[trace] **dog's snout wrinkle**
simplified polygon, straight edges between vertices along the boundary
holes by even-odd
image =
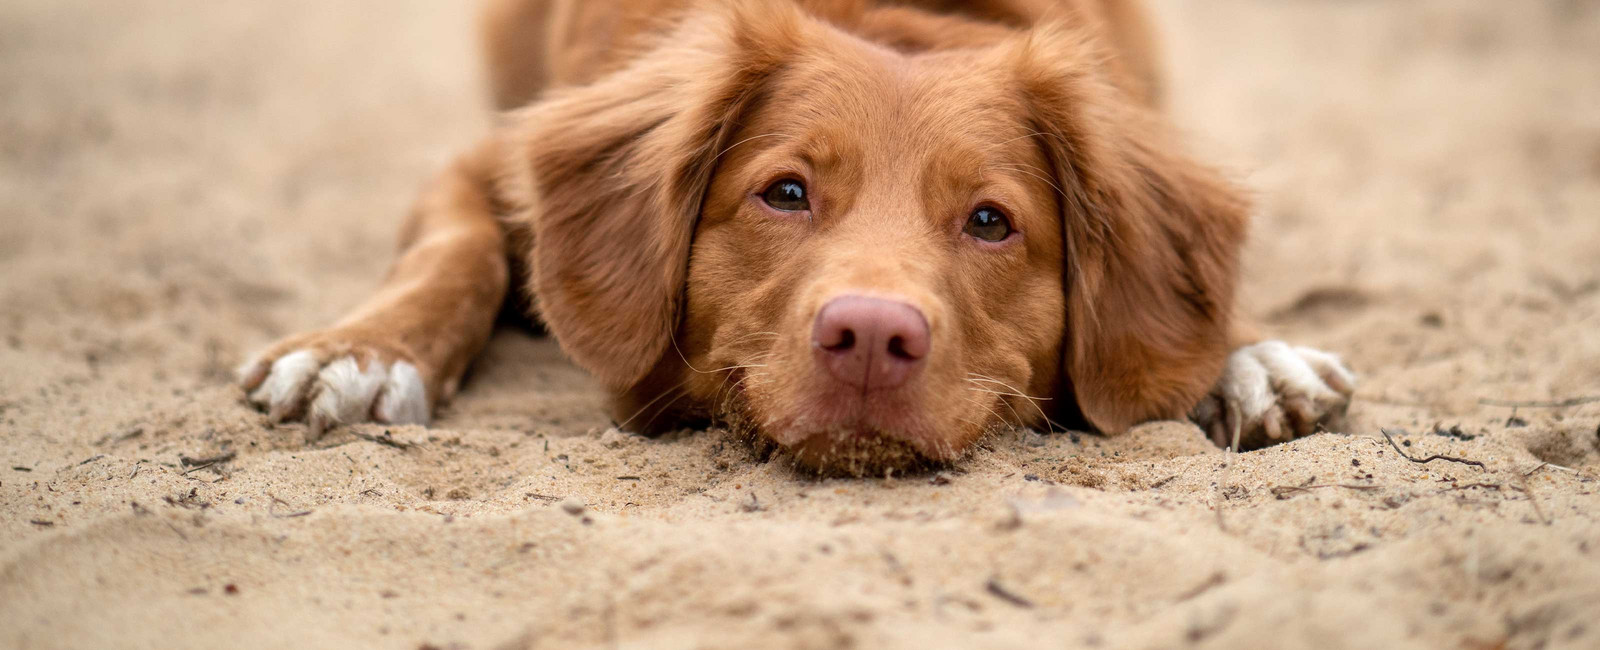
[[[931,347],[931,336],[925,315],[915,307],[904,302],[846,294],[828,301],[819,311],[813,327],[813,346],[821,363],[836,380],[861,389],[862,393],[898,387],[919,371]]]

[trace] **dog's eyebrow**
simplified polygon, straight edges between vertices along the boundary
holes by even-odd
[[[770,137],[793,137],[789,135],[781,133],[767,133],[746,138],[729,146],[721,151],[713,159],[713,163],[723,155],[737,147],[748,142],[758,139]]]
[[[1036,136],[1045,137],[1061,137],[1054,134],[1046,133],[1037,131],[1033,131],[1011,139],[995,143],[1001,145],[1008,144],[1015,141]]]
[[[1053,181],[1041,174],[1047,172],[1034,165],[1023,163],[1011,163],[1007,164],[994,164],[986,165],[986,168],[1023,173],[1038,179],[1046,183],[1050,186],[1064,199],[1068,198],[1064,191]],[[1024,168],[1024,167],[1041,172],[1035,173]]]

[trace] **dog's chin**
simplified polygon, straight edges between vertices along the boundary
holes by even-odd
[[[825,476],[880,477],[890,473],[914,473],[943,466],[961,457],[983,431],[974,424],[971,429],[959,426],[974,421],[957,417],[957,422],[943,422],[952,415],[936,413],[913,392],[876,393],[869,399],[854,391],[842,391],[825,382],[810,385],[798,394],[763,390],[740,390],[730,392],[717,409],[717,420],[757,444],[784,450],[798,466]]]
[[[791,432],[785,438],[796,441],[781,445],[791,453],[799,465],[823,475],[838,475],[858,477],[882,476],[897,472],[913,472],[925,470],[939,463],[930,459],[910,443],[876,430],[847,428],[815,432],[808,435],[796,436]]]
[[[725,410],[714,420],[750,442],[763,457],[781,449],[789,455],[797,466],[821,476],[871,477],[897,473],[911,473],[942,465],[948,462],[931,458],[909,442],[868,427],[837,427],[811,432],[803,432],[791,426],[785,427],[758,426],[748,412],[740,410]]]

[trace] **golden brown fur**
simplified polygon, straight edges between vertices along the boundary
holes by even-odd
[[[894,452],[886,463],[957,457],[993,424],[1047,427],[1051,417],[1080,415],[1099,430],[1119,431],[1146,419],[1183,417],[1217,381],[1230,348],[1231,308],[1247,207],[1239,194],[1213,172],[1183,156],[1156,110],[1160,86],[1148,27],[1134,2],[1122,0],[867,1],[494,0],[483,15],[487,57],[496,103],[510,111],[503,128],[444,175],[424,196],[405,231],[401,257],[383,290],[345,323],[279,346],[415,362],[427,381],[430,404],[447,395],[484,342],[509,284],[533,296],[537,315],[571,357],[615,392],[618,423],[631,430],[653,430],[688,418],[720,417],[747,424],[814,466]],[[823,302],[845,291],[892,298],[915,307],[926,319],[934,350],[915,381],[867,400],[840,389],[814,362],[810,327]],[[804,179],[815,201],[804,221],[768,211],[752,197],[781,174]],[[963,221],[979,202],[1003,206],[1020,235],[997,244],[963,235]]]

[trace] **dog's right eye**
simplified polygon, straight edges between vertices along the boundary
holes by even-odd
[[[782,211],[802,211],[810,209],[805,187],[801,182],[791,179],[784,179],[775,182],[766,189],[761,195],[764,202],[773,208]]]
[[[964,227],[966,233],[978,239],[989,242],[1000,242],[1008,238],[1014,231],[1010,221],[1003,213],[996,209],[988,207],[982,207],[975,210]]]

